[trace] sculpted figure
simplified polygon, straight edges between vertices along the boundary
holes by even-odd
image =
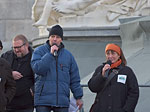
[[[48,24],[47,21],[48,23],[48,18],[51,22],[51,24],[53,24],[57,23],[57,19],[56,21],[57,15],[59,18],[59,16],[58,12],[56,15],[55,13],[52,9],[52,2],[56,1],[54,0],[45,0],[45,2],[45,6],[43,2],[44,2],[44,1],[40,0],[35,0],[35,2],[32,9],[32,19],[37,22],[32,25],[37,26],[44,26]],[[41,9],[39,11],[38,8],[43,8],[42,12]],[[41,13],[40,15],[38,14]],[[41,3],[43,4],[40,4]],[[37,15],[39,16],[36,16]]]
[[[142,10],[145,9],[149,9],[150,5],[150,0],[46,0],[43,2],[43,0],[35,0],[35,4],[33,5],[32,16],[32,17],[35,22],[33,25],[36,26],[44,26],[48,25],[50,26],[54,24],[58,24],[59,22],[59,18],[64,17],[77,17],[79,16],[88,17],[86,16],[93,17],[88,13],[92,12],[97,15],[97,14],[101,14],[106,16],[107,21],[112,22],[121,16],[123,17],[132,16],[141,16],[142,14]],[[107,12],[108,13],[104,13],[103,11]],[[150,13],[148,12],[147,12],[146,15]],[[44,4],[42,6],[41,3],[43,3]],[[102,8],[99,7],[104,7]]]
[[[100,1],[98,0],[61,0],[63,1],[59,0],[58,1],[54,0],[46,0],[46,2],[44,6],[43,11],[40,17],[39,18],[39,20],[36,19],[39,17],[34,17],[36,16],[35,12],[36,8],[36,5],[39,5],[37,4],[43,0],[35,0],[35,4],[33,5],[32,12],[32,19],[33,19],[37,22],[32,25],[37,26],[43,26],[47,25],[48,19],[50,19],[51,23],[49,24],[53,24],[58,23],[58,18],[63,16],[64,15],[69,14],[73,14],[77,15],[77,16],[86,14],[89,10],[93,10],[92,8],[97,1]]]

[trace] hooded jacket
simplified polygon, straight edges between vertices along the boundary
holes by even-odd
[[[64,44],[63,46],[62,42],[58,52],[58,57],[54,57],[50,52],[51,46],[50,48],[49,42],[48,40],[45,44],[35,49],[35,50],[32,56],[31,64],[33,69],[37,76],[35,80],[36,80],[35,87],[35,98],[34,102],[35,106],[42,105],[46,106],[65,107],[69,107],[69,104],[70,88],[72,92],[75,98],[75,99],[79,99],[83,96],[83,92],[81,86],[80,87],[80,82],[79,71],[76,63],[74,58],[70,52],[64,48]]]
[[[7,61],[1,58],[0,59],[0,111],[4,111],[6,108],[6,106],[11,100],[15,94],[16,88],[16,84],[12,76],[12,73],[11,68]]]

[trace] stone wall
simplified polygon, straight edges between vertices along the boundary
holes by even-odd
[[[13,37],[17,35],[18,34],[24,34],[29,40],[30,41],[34,38],[38,36],[38,29],[32,26],[33,20],[32,22],[31,15],[32,6],[34,2],[34,0],[0,0],[0,32],[0,38],[3,42],[4,44],[11,41]]]

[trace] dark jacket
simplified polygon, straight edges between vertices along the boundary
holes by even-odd
[[[31,67],[30,60],[31,62],[32,50],[30,47],[29,51],[31,51],[28,54],[23,57],[19,58],[16,56],[12,50],[7,52],[3,54],[2,53],[2,58],[5,58],[10,64],[13,71],[17,71],[21,73],[24,76],[21,79],[17,80],[16,81],[16,92],[15,96],[12,100],[7,107],[7,108],[12,109],[23,109],[33,107],[33,96],[31,95],[30,88],[32,88],[34,84],[34,75]]]
[[[58,58],[56,58],[50,53],[50,49],[51,49],[48,42],[47,43],[35,49],[33,54],[32,56],[32,60],[31,64],[34,71],[37,75],[37,77],[35,85],[35,106],[40,105],[50,106],[63,107],[69,107],[69,104],[70,88],[72,92],[75,98],[75,99],[79,99],[83,96],[83,92],[81,87],[80,84],[80,80],[79,71],[75,60],[71,53],[62,46],[58,52]]]
[[[8,62],[5,60],[1,58],[0,59],[0,111],[4,111],[6,107],[6,106],[11,100],[15,94],[16,88],[16,84],[12,76],[12,73],[11,68]]]
[[[139,90],[137,80],[135,75],[131,69],[132,68],[130,68],[126,66],[124,68],[123,65],[119,71],[119,73],[114,76],[101,94],[100,97],[96,98],[96,103],[93,108],[93,112],[134,112],[139,96]],[[107,79],[102,76],[102,70],[103,66],[99,66],[95,71],[92,77],[89,81],[88,83],[89,89],[93,92],[98,93],[96,94],[100,93]],[[112,69],[109,71],[112,72]]]

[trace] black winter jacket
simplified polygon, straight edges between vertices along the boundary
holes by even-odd
[[[101,94],[99,98],[96,98],[96,103],[93,107],[93,112],[134,112],[139,96],[139,90],[137,81],[136,77],[134,73],[130,68],[126,66],[124,68],[123,65],[119,71],[119,73],[114,76]],[[89,81],[88,83],[89,89],[93,92],[98,93],[96,94],[100,93],[107,79],[102,76],[102,70],[103,66],[99,66],[95,71],[92,77]],[[111,69],[109,73],[113,71]]]
[[[0,111],[4,111],[6,107],[6,106],[11,100],[15,94],[16,88],[16,84],[12,76],[12,73],[11,68],[8,62],[5,60],[1,58],[0,59]]]
[[[2,53],[2,58],[5,58],[10,64],[13,71],[17,71],[19,72],[24,76],[20,79],[18,80],[14,80],[16,81],[16,92],[15,96],[12,100],[7,107],[9,109],[24,109],[33,107],[34,103],[33,105],[33,97],[30,91],[31,87],[32,88],[34,84],[34,74],[32,70],[30,62],[31,62],[32,51],[33,51],[30,47],[29,51],[31,51],[25,56],[21,58],[18,58],[14,53],[12,50],[7,52],[3,54]]]

